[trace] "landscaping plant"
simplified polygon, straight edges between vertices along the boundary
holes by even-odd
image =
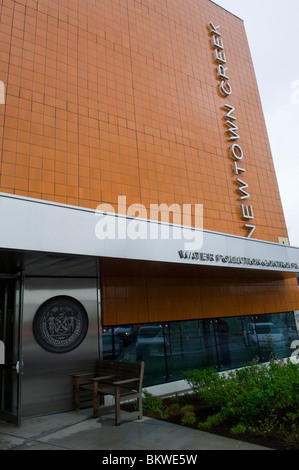
[[[254,364],[249,367],[221,374],[210,369],[189,371],[184,374],[185,378],[200,401],[211,410],[209,417],[203,422],[198,423],[199,429],[209,431],[214,427],[224,423],[229,424],[234,435],[242,434],[246,431],[255,435],[274,436],[280,436],[292,443],[291,447],[299,447],[299,366],[290,361],[278,360],[272,360],[267,364]]]

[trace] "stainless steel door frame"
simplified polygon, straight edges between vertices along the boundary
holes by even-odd
[[[0,406],[0,418],[19,426],[22,420],[21,405],[21,390],[22,368],[23,364],[22,357],[22,303],[23,281],[21,276],[10,276],[7,278],[1,276],[0,282],[1,284],[1,296],[2,300],[0,308],[2,319],[2,325],[0,333],[3,339],[5,347],[5,364],[0,366],[0,381],[1,385]]]
[[[24,417],[42,415],[50,413],[69,410],[73,408],[72,379],[72,374],[78,372],[84,372],[93,368],[96,360],[99,356],[98,294],[97,278],[83,278],[25,277],[24,284],[23,340],[24,374],[22,380],[22,411]],[[43,348],[37,341],[33,331],[33,321],[40,306],[46,301],[54,297],[62,295],[73,298],[80,302],[88,315],[88,330],[85,338],[76,348],[67,352],[51,352]]]

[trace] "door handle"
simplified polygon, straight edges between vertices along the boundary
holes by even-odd
[[[20,361],[18,361],[14,364],[15,363],[7,363],[0,366],[6,369],[11,369],[15,370],[17,374],[24,373],[23,371],[23,367],[24,365],[23,360],[20,364]]]
[[[12,368],[15,369],[17,374],[20,374],[21,371],[23,375],[23,360],[21,365],[20,366],[20,361],[17,361],[15,365],[14,364]]]
[[[23,359],[20,364],[20,360],[19,362],[18,360],[15,366],[16,373],[19,374],[21,373],[23,376],[24,372],[24,364]]]

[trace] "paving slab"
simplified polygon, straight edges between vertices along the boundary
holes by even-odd
[[[0,450],[97,450],[108,451],[119,450],[128,451],[133,450],[140,451],[167,450],[171,451],[230,450],[272,450],[261,446],[204,432],[146,417],[141,420],[136,419],[136,413],[123,413],[123,419],[120,426],[114,426],[114,414],[108,414],[96,419],[91,418],[91,409],[78,412],[73,411],[28,419],[24,419],[20,427],[0,421]]]

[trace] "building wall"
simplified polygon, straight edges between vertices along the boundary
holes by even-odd
[[[151,204],[204,204],[204,229],[247,237],[241,214],[239,188],[233,170],[223,106],[227,104],[235,108],[234,115],[244,155],[243,165],[247,170],[240,175],[246,182],[254,210],[255,238],[276,242],[287,233],[266,128],[243,21],[208,0],[94,0],[60,0],[56,3],[45,0],[2,0],[0,7],[0,78],[6,87],[5,105],[0,106],[1,145],[0,170],[0,191],[94,209],[101,203],[111,203],[117,212],[118,196],[126,196],[126,206],[136,203],[142,204],[148,209]],[[104,324],[115,324],[199,318],[285,311],[299,309],[297,284],[294,277],[289,279],[205,278],[160,276],[119,276],[114,273],[111,277],[102,275],[102,303]],[[233,95],[225,97],[220,93],[209,23],[220,26]]]
[[[294,311],[299,304],[299,296],[297,284],[293,278],[285,279],[271,279],[263,277],[249,278],[232,276],[193,278],[195,277],[174,277],[170,275],[166,277],[151,277],[141,276],[103,277],[102,282],[102,317],[103,325],[120,325],[130,323],[140,324],[153,322],[185,320],[252,315],[268,313]]]
[[[279,237],[287,237],[286,228],[255,76],[243,22],[208,0],[121,0],[60,0],[56,3],[45,0],[2,0],[0,7],[0,78],[6,86],[6,103],[0,106],[1,144],[1,162],[0,191],[95,209],[101,203],[110,203],[117,209],[118,195],[126,196],[127,205],[140,203],[147,207],[152,203],[204,205],[204,229],[246,236],[240,210],[240,203],[228,148],[228,136],[222,107],[226,103],[234,107],[246,168],[246,181],[255,218],[255,238],[277,242]],[[210,21],[220,27],[233,94],[225,99],[219,91],[209,25]]]
[[[299,292],[296,278],[293,274],[271,273],[264,271],[255,271],[226,268],[203,268],[170,264],[153,263],[141,261],[129,261],[106,259],[102,258],[100,262],[101,282],[101,308],[103,325],[143,324],[144,323],[178,321],[213,318],[237,317],[293,311],[298,309],[299,303]]]

